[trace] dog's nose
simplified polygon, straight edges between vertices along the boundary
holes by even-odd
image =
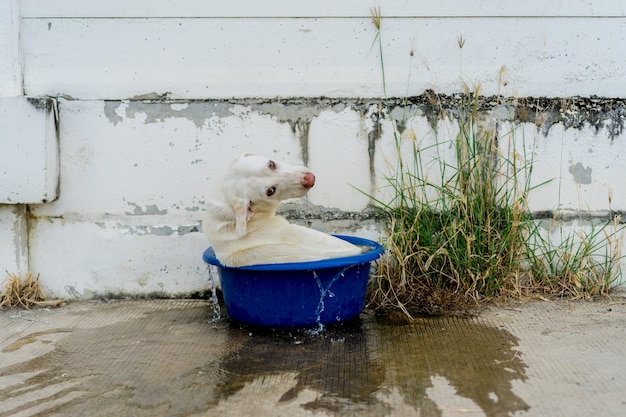
[[[302,184],[305,188],[311,188],[314,186],[315,182],[315,177],[313,173],[309,172],[303,175]]]

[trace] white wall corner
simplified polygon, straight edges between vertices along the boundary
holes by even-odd
[[[0,204],[34,204],[50,202],[57,198],[59,181],[59,149],[56,125],[56,101],[50,98],[12,97],[14,98],[0,98]]]
[[[19,0],[6,0],[0,2],[0,97],[8,97],[19,96],[23,94],[23,88],[22,67],[20,43],[20,23]]]

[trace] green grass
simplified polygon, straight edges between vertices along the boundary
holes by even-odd
[[[528,243],[529,266],[530,272],[529,277],[533,277],[536,281],[535,291],[575,298],[587,298],[601,294],[606,295],[619,284],[621,273],[620,263],[623,257],[622,250],[624,225],[620,225],[620,216],[614,216],[612,220],[579,220],[584,226],[569,225],[566,230],[564,226],[565,220],[556,218],[546,226],[546,233],[535,232]]]
[[[381,262],[372,296],[374,303],[381,306],[392,305],[408,310],[416,310],[435,313],[439,310],[450,310],[442,305],[447,303],[450,308],[466,299],[474,300],[499,294],[507,283],[507,277],[512,277],[519,269],[524,252],[526,239],[534,226],[531,217],[525,206],[530,187],[522,188],[518,186],[519,178],[529,178],[530,165],[520,165],[518,159],[502,155],[496,143],[495,130],[482,130],[476,120],[479,96],[474,93],[465,95],[464,110],[458,116],[459,132],[452,141],[433,145],[437,150],[453,144],[456,157],[454,161],[445,160],[441,152],[435,150],[436,162],[422,160],[427,149],[421,150],[416,142],[412,142],[412,156],[408,158],[401,156],[394,173],[385,179],[392,190],[390,201],[377,201],[387,212],[386,262]],[[407,150],[404,137],[395,131],[396,149]],[[437,167],[439,172],[432,174],[432,167]]]
[[[527,205],[529,194],[538,186],[531,185],[534,157],[516,150],[527,149],[525,136],[517,132],[514,124],[511,131],[498,135],[495,126],[489,127],[479,111],[481,101],[480,86],[463,90],[461,104],[453,116],[443,113],[440,118],[456,119],[458,130],[449,140],[440,143],[442,134],[435,134],[435,143],[423,149],[412,131],[399,132],[395,125],[393,135],[397,162],[386,177],[388,199],[374,199],[386,212],[386,256],[380,263],[370,293],[370,305],[379,308],[397,308],[410,315],[416,312],[434,314],[466,311],[479,301],[499,298],[521,300],[534,294],[557,295],[584,298],[598,294],[607,294],[619,280],[623,226],[618,215],[604,223],[592,223],[585,229],[564,229],[561,222],[550,222],[549,227],[533,219]],[[372,10],[377,33],[374,43],[378,42],[384,84],[380,9]],[[451,145],[454,150],[454,158],[443,150]],[[406,119],[397,124],[406,127]]]

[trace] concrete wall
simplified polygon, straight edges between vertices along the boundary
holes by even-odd
[[[555,179],[532,194],[530,205],[537,212],[562,209],[605,217],[609,209],[626,209],[621,161],[626,153],[623,130],[626,77],[625,62],[626,8],[620,1],[526,2],[522,4],[492,0],[454,1],[381,1],[386,96],[411,97],[408,103],[384,99],[379,51],[373,44],[376,34],[368,4],[358,1],[281,2],[277,0],[229,2],[161,1],[131,2],[113,0],[109,2],[10,0],[0,4],[0,179],[0,270],[40,273],[42,282],[52,296],[84,298],[100,294],[187,294],[207,288],[206,270],[199,256],[208,243],[200,232],[203,201],[229,160],[246,150],[311,166],[318,181],[306,200],[286,206],[287,214],[320,229],[377,238],[381,227],[368,209],[369,200],[360,190],[385,198],[384,179],[395,159],[393,124],[411,130],[422,144],[450,141],[458,127],[453,119],[436,119],[438,104],[455,113],[455,96],[463,82],[481,83],[484,95],[502,94],[517,104],[517,114],[499,100],[484,108],[485,118],[498,123],[502,136],[513,125],[519,146],[535,157],[534,183]],[[439,95],[441,102],[434,102],[427,89]]]

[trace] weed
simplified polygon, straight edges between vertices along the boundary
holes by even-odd
[[[46,301],[43,292],[39,283],[39,276],[34,277],[29,272],[23,282],[16,274],[8,273],[5,286],[0,296],[0,307],[19,307],[29,309],[34,306],[47,307],[60,305],[63,300],[56,300]]]
[[[519,137],[514,126],[506,134],[499,133],[498,126],[482,121],[480,86],[466,87],[460,95],[461,103],[455,114],[459,130],[449,141],[441,142],[437,133],[435,143],[423,149],[414,132],[407,130],[401,133],[394,125],[395,164],[385,179],[390,190],[389,199],[373,198],[386,212],[386,256],[379,265],[370,293],[369,304],[377,308],[398,308],[409,316],[415,312],[434,314],[468,311],[481,300],[503,298],[520,300],[532,293],[585,297],[608,293],[620,276],[622,229],[617,216],[611,220],[610,231],[607,224],[593,225],[586,231],[566,232],[556,217],[548,229],[533,219],[527,205],[529,193],[544,184],[531,185],[534,154],[527,155],[524,135]],[[384,94],[387,100],[382,55],[381,24],[380,8],[372,11],[377,33],[374,42],[378,42]],[[452,146],[455,157],[450,158],[442,149]],[[461,50],[466,41],[461,35],[457,44]],[[560,234],[560,243],[553,244],[554,233]],[[501,67],[499,80],[503,83],[505,68]],[[434,155],[430,161],[427,155]]]
[[[623,231],[624,226],[619,224],[621,216],[617,215],[610,221],[594,221],[586,220],[584,225],[569,227],[567,231],[564,225],[565,221],[555,216],[546,229],[546,233],[535,233],[529,241],[527,253],[529,258],[530,276],[534,278],[534,291],[552,295],[567,296],[573,298],[588,298],[598,295],[607,295],[619,283],[621,274],[620,262],[622,258]]]

